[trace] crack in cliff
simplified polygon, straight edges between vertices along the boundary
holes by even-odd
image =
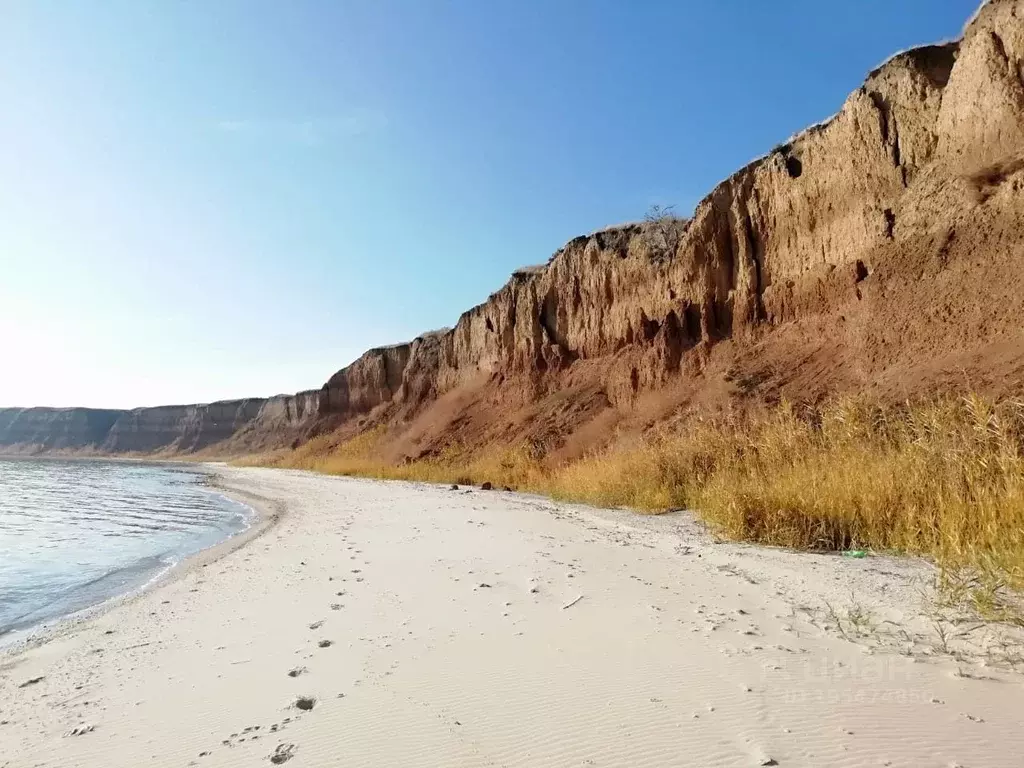
[[[990,34],[997,53],[1006,65],[1009,71],[1011,68],[1011,64],[1010,57],[1008,53],[1003,39],[995,30],[991,30]]]
[[[895,168],[899,171],[903,188],[908,186],[907,169],[903,161],[900,144],[899,131],[897,121],[888,101],[882,94],[876,91],[869,91],[868,95],[879,116],[879,124],[882,141]]]
[[[560,307],[553,285],[545,295],[538,314],[538,320],[545,340],[549,345],[553,345],[566,352],[571,352],[567,345],[564,337],[558,333],[558,318]]]
[[[894,230],[896,223],[896,218],[895,214],[891,208],[885,208],[883,214],[885,221],[885,237],[890,240],[894,239]]]
[[[753,267],[754,277],[753,296],[754,300],[753,315],[753,320],[758,321],[763,320],[766,315],[763,303],[764,284],[763,279],[763,254],[760,247],[760,242],[756,235],[749,208],[744,217],[744,228],[750,257]]]
[[[997,55],[1002,59],[1007,69],[1007,73],[1014,77],[1019,86],[1024,90],[1024,74],[1021,70],[1020,64],[1012,60],[1010,55],[1006,48],[1005,43],[1001,35],[996,30],[991,30],[990,35],[996,50]]]
[[[905,189],[908,185],[907,174],[907,169],[902,159],[898,125],[894,115],[892,117],[892,134],[893,138],[892,153],[893,163],[900,173],[902,185]]]

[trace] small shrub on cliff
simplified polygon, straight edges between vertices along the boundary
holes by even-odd
[[[674,255],[680,241],[689,223],[687,219],[675,215],[673,206],[653,205],[646,213],[640,227],[640,234],[636,241],[646,253],[649,258],[660,259]]]

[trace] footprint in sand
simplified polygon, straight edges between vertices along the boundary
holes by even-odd
[[[283,743],[278,745],[273,754],[268,757],[272,764],[279,765],[284,763],[294,757],[297,749],[296,745],[292,744],[285,744]]]

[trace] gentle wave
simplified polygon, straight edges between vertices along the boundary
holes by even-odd
[[[73,613],[120,594],[143,588],[180,560],[248,528],[255,517],[251,509],[206,486],[207,475],[199,467],[94,460],[0,459],[0,634]]]

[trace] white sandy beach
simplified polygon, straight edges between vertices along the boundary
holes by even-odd
[[[153,589],[88,618],[67,622],[44,642],[6,652],[0,661],[0,766],[82,768],[153,766],[562,766],[874,766],[1008,768],[1024,765],[1024,678],[1004,667],[1008,651],[983,627],[943,641],[944,625],[922,616],[932,572],[922,563],[875,557],[859,560],[717,543],[684,513],[653,518],[565,505],[513,494],[344,479],[273,470],[217,468],[225,491],[258,507],[264,516],[262,531],[201,556]],[[846,619],[842,634],[830,623],[828,605]],[[302,695],[316,698],[311,711],[293,706]]]

